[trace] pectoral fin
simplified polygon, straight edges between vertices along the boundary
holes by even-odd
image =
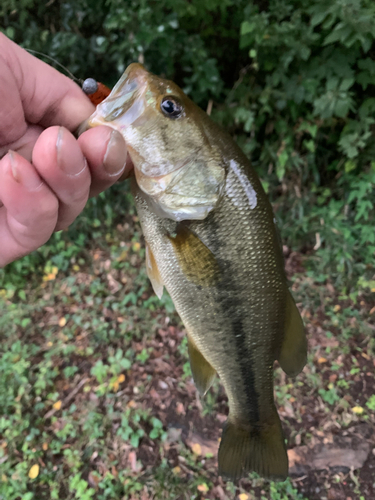
[[[206,286],[213,286],[220,278],[220,267],[214,255],[211,251],[189,228],[181,224],[177,228],[176,237],[168,236],[174,248],[178,258],[179,263],[183,272],[187,279],[197,285]]]
[[[146,266],[147,274],[150,280],[155,293],[160,300],[163,293],[163,287],[164,287],[156,261],[152,251],[150,247],[146,241]]]
[[[280,355],[278,360],[282,368],[286,374],[293,377],[299,374],[305,365],[307,360],[307,342],[303,322],[297,307],[289,290],[287,292],[286,315],[284,339]]]
[[[191,368],[193,376],[194,381],[197,388],[201,395],[205,395],[208,390],[212,384],[216,372],[212,366],[208,362],[204,357],[197,347],[192,338],[188,334],[188,350]]]

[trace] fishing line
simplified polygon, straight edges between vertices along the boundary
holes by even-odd
[[[39,55],[44,57],[52,61],[66,71],[66,72],[70,77],[72,80],[80,84],[81,85],[83,84],[83,80],[78,78],[74,76],[72,72],[62,64],[51,56],[48,55],[44,53],[31,49],[26,48],[25,50],[31,53]]]
[[[27,48],[25,50],[32,54],[38,55],[48,59],[63,69],[71,79],[80,85],[82,90],[89,98],[94,105],[96,105],[103,101],[110,93],[111,90],[108,87],[92,78],[88,78],[84,80],[78,78],[66,67],[54,58],[51,56],[36,50]]]

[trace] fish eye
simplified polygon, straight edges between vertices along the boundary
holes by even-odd
[[[182,115],[183,109],[182,105],[178,102],[176,98],[168,96],[167,96],[165,97],[164,97],[161,103],[161,109],[163,113],[167,116],[171,118],[177,118]]]

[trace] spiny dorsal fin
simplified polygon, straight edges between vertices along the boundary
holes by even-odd
[[[212,384],[216,372],[214,369],[201,353],[197,347],[191,336],[188,335],[188,348],[190,363],[194,381],[199,393],[204,396]]]
[[[177,228],[175,237],[168,235],[176,253],[182,270],[187,279],[197,285],[206,286],[213,286],[220,278],[220,267],[214,255],[208,247],[185,225],[180,224]]]

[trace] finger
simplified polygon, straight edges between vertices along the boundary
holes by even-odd
[[[0,243],[0,268],[16,259],[27,254],[43,245],[50,237],[56,225],[58,210],[58,202],[56,197],[46,185],[29,162],[15,152],[9,152],[0,162]]]
[[[32,161],[35,168],[39,174],[50,188],[56,195],[59,201],[59,210],[56,230],[62,229],[68,227],[75,219],[83,209],[87,201],[89,193],[91,181],[90,171],[81,149],[78,143],[71,133],[66,128],[54,126],[47,129],[41,134],[33,149]]]
[[[62,125],[72,131],[94,111],[94,107],[90,101],[77,84],[48,65],[33,56],[0,33],[0,52],[4,67],[0,73],[0,87],[10,89],[0,109],[0,122],[2,126],[2,134],[1,141],[6,144],[17,140],[26,132],[26,123],[37,124],[46,127],[53,125]]]
[[[102,126],[98,126],[87,131],[80,136],[78,140],[83,153],[88,161],[90,168],[92,182],[90,192],[90,196],[95,196],[106,189],[119,179],[119,177],[126,178],[132,168],[131,160],[128,156],[125,141],[120,133],[108,127]]]
[[[43,130],[43,128],[37,125],[29,125],[27,129],[25,134],[16,141],[10,144],[0,146],[0,159],[7,153],[9,149],[13,150],[20,154],[29,161],[31,161],[33,148],[38,138]],[[1,145],[1,138],[0,143]]]

